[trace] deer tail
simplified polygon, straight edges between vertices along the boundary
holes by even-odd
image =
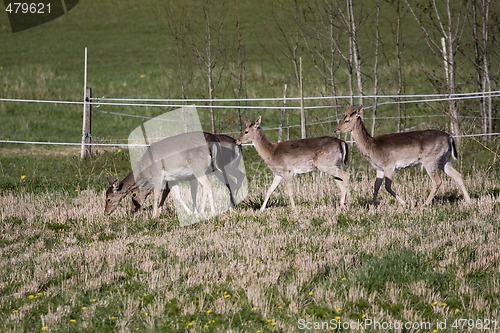
[[[348,146],[346,142],[342,140],[340,144],[341,150],[342,163],[345,165],[347,163],[348,159]]]
[[[456,161],[458,158],[458,153],[456,148],[455,141],[452,136],[449,136],[449,143],[451,150],[451,155]]]

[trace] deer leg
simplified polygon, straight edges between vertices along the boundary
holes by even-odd
[[[274,191],[278,185],[279,185],[283,178],[284,177],[278,176],[280,175],[275,175],[275,177],[273,181],[266,194],[265,200],[264,201],[260,209],[261,212],[265,210],[266,206],[270,196]]]
[[[194,179],[189,181],[190,185],[190,189],[192,202],[192,211],[195,215],[196,214],[198,213],[197,202],[198,181],[197,179]],[[202,200],[203,202],[203,197]]]
[[[153,192],[154,197],[153,204],[153,217],[159,217],[160,211],[159,212],[159,207],[160,197],[162,193],[162,188],[157,186],[155,186]]]
[[[170,187],[175,199],[176,200],[181,204],[182,208],[186,211],[188,215],[191,215],[193,213],[188,207],[182,199],[180,193],[180,187],[178,183],[174,183],[176,184],[170,184]]]
[[[286,177],[285,179],[286,191],[290,199],[292,210],[296,211],[296,207],[294,199],[293,182],[293,177]]]
[[[344,171],[339,169],[336,173],[335,177],[335,181],[341,191],[340,200],[340,205],[341,207],[345,206],[345,205],[347,198],[349,183],[350,176],[349,173],[345,172]]]
[[[237,157],[232,161],[228,167],[231,169],[228,173],[236,178],[236,182],[233,195],[236,201],[239,190],[242,186],[246,176],[246,174],[239,169],[240,163],[242,163],[242,156],[240,152]]]
[[[383,182],[384,178],[384,172],[379,170],[377,170],[377,177],[374,186],[374,191],[372,204],[374,205],[378,205],[378,201],[377,201],[379,190]]]
[[[327,166],[318,164],[317,167],[320,171],[324,172],[334,177],[334,179],[341,192],[340,199],[340,206],[344,206],[347,198],[348,189],[350,174],[337,167],[332,167],[328,164]]]
[[[236,205],[236,201],[232,190],[236,185],[233,180],[229,177],[225,170],[222,172],[216,172],[215,174],[219,179],[219,180],[225,184],[229,192],[230,198],[230,207],[235,207]]]
[[[207,195],[210,203],[211,209],[212,214],[215,214],[215,206],[214,202],[212,189],[210,181],[206,175],[204,175],[199,178],[198,179],[200,183],[201,183],[203,187],[203,191],[205,192],[204,197],[204,199],[202,203],[202,207],[201,212],[203,212],[205,207],[204,208],[205,204],[206,197]]]
[[[139,211],[141,207],[141,203],[139,202],[137,197],[138,195],[137,191],[133,191],[132,194],[131,204],[129,213],[132,214],[133,214]]]
[[[159,207],[163,207],[165,201],[167,197],[170,192],[170,188],[168,184],[168,182],[163,190],[161,199],[159,203]]]
[[[442,181],[436,169],[434,168],[426,168],[426,170],[428,174],[432,181],[432,186],[431,191],[429,195],[424,203],[424,207],[425,206],[429,205],[432,201],[437,191],[441,185]]]
[[[464,195],[464,198],[467,203],[471,203],[471,199],[467,190],[463,182],[463,178],[462,178],[461,174],[452,167],[449,162],[445,164],[444,169],[445,173],[451,177],[458,185],[462,191]]]
[[[395,172],[392,170],[389,172],[384,172],[385,174],[385,187],[386,191],[392,195],[401,205],[405,206],[406,204],[404,200],[395,193],[392,189],[392,179],[394,175]]]

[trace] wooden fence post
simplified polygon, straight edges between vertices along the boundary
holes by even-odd
[[[82,134],[81,159],[83,159],[91,156],[91,152],[91,106],[91,88],[88,87],[86,88],[83,117]]]
[[[278,138],[278,142],[281,142],[283,138],[282,139],[283,135],[284,118],[286,111],[286,106],[287,88],[287,84],[284,84],[284,86],[283,107],[281,113],[279,125]]]
[[[299,79],[300,99],[300,108],[301,128],[301,138],[303,139],[307,137],[306,132],[306,120],[304,106],[303,84],[303,78],[302,61],[302,57],[300,57],[299,60]]]

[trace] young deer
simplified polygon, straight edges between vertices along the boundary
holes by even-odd
[[[462,177],[450,164],[450,158],[458,159],[453,137],[446,133],[438,130],[429,130],[389,134],[372,137],[366,129],[362,120],[362,106],[355,111],[349,106],[346,111],[345,115],[338,127],[337,132],[351,132],[354,139],[361,152],[377,171],[377,177],[374,187],[373,204],[377,204],[377,198],[380,187],[385,177],[385,188],[400,204],[405,205],[405,201],[392,190],[392,181],[395,173],[398,169],[421,163],[430,177],[432,182],[431,192],[425,201],[424,205],[430,204],[442,182],[437,169],[442,170],[456,182],[462,191],[466,202],[470,203],[471,199],[464,185]]]
[[[172,189],[177,198],[180,199],[179,193],[178,182],[184,180],[199,181],[203,187],[204,191],[202,206],[203,212],[207,196],[210,202],[212,214],[215,210],[211,185],[206,174],[213,170],[212,158],[209,149],[202,132],[193,132],[166,138],[150,145],[134,168],[121,182],[117,179],[111,183],[106,192],[106,199],[105,214],[111,214],[117,207],[120,202],[128,193],[135,191],[140,195],[153,191],[154,197],[153,215],[158,217],[160,208],[168,193],[163,191],[164,188]],[[190,211],[182,200],[179,200],[185,210]],[[193,148],[185,149],[187,142]]]
[[[213,134],[204,132],[205,139],[207,142],[210,152],[214,169],[214,174],[225,184],[229,191],[230,197],[230,203],[233,208],[237,203],[237,194],[243,183],[246,175],[238,168],[242,158],[242,154],[241,147],[236,144],[236,140],[229,136],[222,134]],[[134,213],[140,210],[148,195],[152,192],[152,188],[144,187],[137,187],[131,191],[131,205],[130,212]],[[162,206],[171,189],[168,183],[163,192],[162,199],[159,204],[160,208]],[[196,192],[197,182],[191,181],[191,189],[192,201],[196,203]],[[231,178],[234,177],[235,181]]]
[[[340,205],[344,207],[348,190],[349,174],[341,170],[342,165],[346,163],[348,155],[348,145],[343,141],[333,137],[321,137],[272,143],[267,140],[260,127],[261,123],[261,116],[253,123],[247,123],[245,128],[241,135],[237,140],[237,144],[253,142],[254,146],[258,153],[272,171],[275,177],[267,193],[260,210],[264,211],[270,196],[284,178],[287,193],[290,198],[292,208],[295,209],[295,203],[293,197],[293,177],[297,174],[307,173],[317,169],[333,176],[341,191],[340,201]]]

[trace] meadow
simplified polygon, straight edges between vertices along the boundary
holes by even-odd
[[[446,179],[432,206],[420,207],[431,184],[426,174],[417,168],[405,170],[396,177],[396,189],[411,206],[402,208],[386,193],[381,193],[381,205],[369,206],[374,176],[354,148],[348,170],[353,176],[348,208],[338,210],[338,190],[332,179],[319,173],[300,177],[294,183],[298,212],[292,212],[282,187],[272,196],[268,210],[257,212],[272,177],[251,147],[246,147],[245,156],[250,195],[236,208],[214,218],[186,227],[180,227],[170,201],[165,212],[157,219],[151,218],[151,201],[139,215],[127,215],[128,204],[124,202],[112,216],[104,216],[104,183],[97,173],[85,180],[79,176],[113,161],[127,169],[127,152],[103,152],[92,161],[80,161],[72,156],[59,157],[65,164],[44,174],[28,173],[29,169],[41,170],[51,162],[42,155],[19,169],[25,171],[7,185],[0,198],[2,235],[0,245],[1,268],[0,331],[93,332],[97,331],[226,332],[361,331],[370,332],[463,332],[454,325],[470,325],[468,332],[479,332],[499,318],[499,244],[500,184],[498,162],[461,169],[474,203],[466,206],[452,180]],[[7,163],[2,159],[2,169],[21,167],[19,161]],[[391,325],[412,325],[410,329],[387,329]],[[78,188],[86,181],[89,188]]]
[[[476,137],[464,138],[458,147],[460,159],[452,164],[462,173],[473,202],[467,206],[455,184],[443,174],[443,184],[431,207],[420,207],[431,188],[429,178],[419,167],[399,171],[393,187],[410,205],[402,208],[382,189],[379,206],[370,206],[375,172],[352,144],[347,170],[352,176],[347,208],[338,209],[338,188],[331,178],[317,173],[298,177],[294,185],[298,211],[292,212],[282,186],[273,195],[265,212],[258,211],[273,177],[252,146],[244,148],[249,194],[236,208],[203,222],[181,228],[169,198],[165,212],[158,218],[151,218],[151,198],[140,214],[127,215],[128,199],[111,217],[103,214],[107,177],[124,177],[131,169],[127,148],[95,147],[91,159],[79,160],[79,148],[71,146],[37,146],[0,143],[0,332],[395,332],[491,332],[500,331],[500,222],[500,168],[498,135],[488,142]],[[89,83],[96,97],[205,98],[207,93],[201,62],[188,48],[182,59],[174,36],[183,27],[203,32],[203,13],[196,1],[186,1],[183,7],[172,2],[108,0],[97,5],[87,0],[59,19],[27,31],[11,34],[6,16],[0,14],[0,98],[46,99],[80,101],[83,94],[83,48],[89,47]],[[289,97],[299,96],[291,63],[284,53],[271,4],[239,0],[245,55],[245,97],[282,97],[284,83],[289,84]],[[0,102],[0,139],[77,142],[81,139],[81,106]],[[418,28],[407,18],[405,36],[412,41],[404,56],[407,93],[438,93],[444,88],[436,82],[427,82],[430,72],[440,72],[439,65],[428,54]],[[124,142],[131,130],[145,121],[140,118],[111,116],[107,111],[154,117],[172,109],[167,107],[104,107],[94,107],[92,129],[93,143]],[[447,117],[429,117],[446,109],[445,103],[424,103],[405,107],[405,129],[448,128]],[[240,121],[262,115],[265,128],[276,127],[280,113],[263,109],[218,110],[218,131],[236,133],[241,127]],[[305,61],[305,95],[319,97],[328,93],[305,50],[299,49]],[[309,126],[310,135],[331,135],[337,124],[331,107],[308,113],[311,123],[327,118],[332,120]],[[478,133],[477,101],[461,101],[463,133]],[[395,105],[379,107],[376,133],[396,131]],[[235,72],[227,71],[222,74],[216,90],[219,98],[236,97]],[[390,62],[392,51],[386,48],[383,93],[396,93]],[[460,77],[463,91],[473,90],[471,67],[460,66]],[[381,15],[387,18],[381,32],[390,41],[392,34],[390,19],[394,14],[387,5]],[[339,70],[339,94],[348,92],[344,70]],[[369,33],[361,36],[362,52],[373,48]],[[234,55],[226,64],[225,70],[237,67]],[[235,27],[234,15],[227,15],[225,25]],[[238,38],[232,34],[225,39],[233,48]],[[290,124],[297,125],[297,112],[290,112]],[[356,10],[364,18],[369,10],[363,7]],[[269,138],[276,141],[277,131],[268,131]],[[298,138],[298,130],[291,128],[290,137]],[[365,70],[373,59],[365,57]],[[373,78],[366,76],[365,82],[369,87]],[[187,89],[181,93],[182,78]],[[286,12],[277,21],[286,21]]]

